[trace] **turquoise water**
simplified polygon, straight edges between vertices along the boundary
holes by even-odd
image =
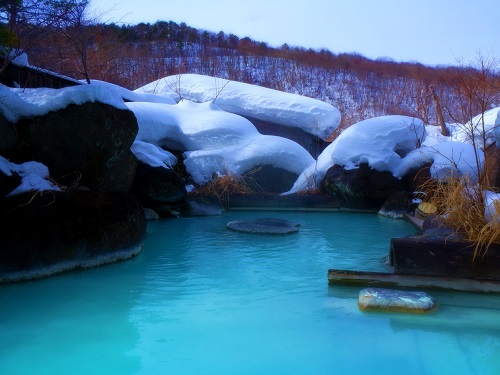
[[[384,261],[391,237],[403,236],[415,231],[410,224],[367,214],[337,213],[232,212],[219,217],[164,220],[148,224],[148,236],[143,252],[131,260],[100,268],[69,273],[33,282],[0,286],[0,375],[72,374],[224,375],[229,374],[308,374],[500,374],[500,296],[428,292],[440,302],[438,310],[430,315],[363,313],[357,309],[357,298],[360,288],[327,286],[327,269],[334,268],[385,270]],[[301,223],[300,233],[283,236],[261,236],[228,231],[224,225],[229,221],[258,217],[277,217]]]

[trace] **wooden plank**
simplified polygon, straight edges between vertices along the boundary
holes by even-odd
[[[390,259],[395,274],[408,275],[419,275],[486,280],[500,281],[500,246],[492,245],[484,256],[479,256],[474,259],[475,245],[466,241],[452,241],[427,239],[422,237],[419,238],[391,238]]]
[[[347,285],[365,287],[387,287],[413,289],[434,289],[454,291],[489,293],[500,293],[500,282],[494,281],[465,279],[441,277],[410,275],[398,275],[393,273],[375,272],[340,270],[330,269],[328,272],[328,281],[330,285]]]

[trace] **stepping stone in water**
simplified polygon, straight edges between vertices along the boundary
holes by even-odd
[[[367,311],[383,311],[394,312],[417,313],[425,313],[434,310],[437,306],[436,302],[425,292],[415,291],[406,291],[377,288],[367,288],[360,291],[359,295],[358,304],[360,310]]]
[[[241,232],[259,234],[285,234],[294,233],[299,231],[299,224],[280,219],[270,218],[260,218],[260,219],[236,221],[232,221],[227,224],[227,228],[233,230]]]

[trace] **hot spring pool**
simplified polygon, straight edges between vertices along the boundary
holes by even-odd
[[[377,271],[385,270],[384,258],[388,251],[390,238],[411,234],[415,229],[408,223],[367,214],[337,213],[231,212],[219,217],[162,220],[148,224],[148,235],[143,252],[132,260],[100,268],[69,273],[33,282],[0,286],[0,375],[146,374],[150,375],[301,374],[307,375],[330,374],[500,374],[500,296],[429,292],[440,304],[438,310],[430,315],[363,313],[356,308],[359,288],[327,286],[327,271],[330,267]],[[224,227],[229,220],[273,217],[299,222],[301,226],[299,233],[282,236],[260,236],[229,231]]]

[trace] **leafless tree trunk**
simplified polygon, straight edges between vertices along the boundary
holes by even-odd
[[[438,126],[440,126],[442,135],[444,136],[448,136],[450,135],[449,131],[446,126],[443,116],[441,107],[439,101],[439,99],[432,85],[429,85],[429,90],[431,95],[434,102],[437,120],[438,122]]]
[[[90,83],[89,63],[97,52],[100,47],[97,42],[100,30],[98,26],[98,17],[89,15],[88,10],[89,0],[74,0],[73,6],[63,19],[60,31],[61,35],[69,42],[72,49],[77,55],[79,59],[79,66],[76,67],[88,83]]]

